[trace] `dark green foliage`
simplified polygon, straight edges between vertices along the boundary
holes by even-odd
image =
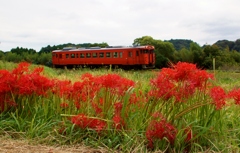
[[[235,50],[239,52],[240,52],[240,39],[238,39],[234,42],[235,41],[224,40],[220,40],[213,44],[219,47],[221,50],[222,48],[222,50],[227,48],[231,51]]]
[[[239,52],[240,52],[240,39],[237,39],[235,42],[235,44],[233,48],[233,50],[235,50]]]
[[[25,53],[32,54],[36,53],[37,52],[33,49],[24,48],[20,47],[21,48],[18,47],[16,48],[11,49],[11,51],[9,52],[15,53],[19,55],[21,55]]]
[[[75,47],[79,48],[83,47],[81,48],[95,47],[99,47],[103,48],[109,46],[107,43],[103,42],[104,43],[96,43],[90,44],[92,43],[75,44],[70,43],[64,44],[62,44],[55,46],[56,45],[52,46],[48,45],[47,47],[42,47],[40,51],[39,50],[39,54],[45,53],[49,53],[53,51],[54,50],[61,49],[65,47]]]
[[[194,42],[192,40],[182,39],[172,39],[170,40],[165,40],[165,42],[169,42],[173,44],[175,49],[178,51],[179,51],[184,48],[189,49],[190,49],[190,44]]]

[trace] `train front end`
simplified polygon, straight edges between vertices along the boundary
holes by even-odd
[[[155,68],[155,55],[154,48],[155,50],[154,46],[153,46],[147,45],[149,46],[143,46],[145,47],[143,51],[143,55],[144,63],[142,64],[142,68],[144,69],[151,68]]]

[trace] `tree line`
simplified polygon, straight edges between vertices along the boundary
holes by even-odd
[[[207,45],[201,46],[194,42],[190,40],[178,39],[172,39],[168,41],[164,41],[152,38],[151,36],[143,36],[134,40],[133,45],[152,45],[155,47],[156,59],[156,67],[159,68],[167,67],[171,63],[175,63],[179,61],[193,63],[197,64],[198,67],[206,69],[212,69],[213,58],[216,62],[215,68],[219,69],[227,70],[228,69],[238,69],[240,66],[240,39],[235,42],[225,40],[219,41],[212,45]],[[24,61],[36,64],[51,66],[51,52],[54,50],[61,49],[65,47],[75,47],[79,48],[82,47],[86,48],[91,47],[100,47],[102,48],[110,46],[104,42],[102,43],[91,43],[75,44],[69,43],[57,45],[42,47],[39,52],[35,51],[37,50],[20,47],[14,48],[7,52],[0,51],[0,60],[18,63]]]
[[[177,40],[163,41],[154,39],[150,36],[143,36],[134,40],[134,45],[147,45],[147,44],[155,46],[156,60],[156,67],[158,68],[167,67],[169,63],[176,63],[179,61],[192,63],[197,64],[198,67],[206,69],[213,69],[213,59],[215,59],[215,65],[216,69],[229,70],[235,70],[240,68],[240,38],[235,42],[231,42],[226,40],[217,42],[212,45],[203,45],[202,47],[197,43],[190,40]],[[228,47],[230,43],[233,47]]]

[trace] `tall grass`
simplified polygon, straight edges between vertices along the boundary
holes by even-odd
[[[196,152],[210,150],[218,152],[238,152],[240,144],[239,104],[237,103],[239,93],[237,83],[239,80],[236,74],[231,74],[223,72],[216,72],[215,76],[203,70],[197,69],[195,65],[187,63],[179,63],[169,68],[164,69],[160,71],[130,71],[106,69],[87,69],[71,70],[53,69],[44,67],[44,70],[38,66],[31,66],[25,63],[18,65],[14,65],[10,63],[1,62],[0,85],[1,104],[0,123],[0,133],[15,138],[21,137],[34,140],[38,143],[59,144],[70,144],[83,143],[95,147],[107,147],[109,151],[132,152],[151,152],[158,151],[181,152]]]

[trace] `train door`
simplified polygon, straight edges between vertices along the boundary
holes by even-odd
[[[135,64],[138,64],[136,65],[140,64],[140,50],[136,50],[135,53],[136,53],[135,58]]]
[[[149,50],[149,64],[150,64],[154,65],[155,63],[155,54],[153,49]]]
[[[127,63],[128,65],[132,65],[133,63],[133,51],[129,50],[128,53],[127,59]]]

